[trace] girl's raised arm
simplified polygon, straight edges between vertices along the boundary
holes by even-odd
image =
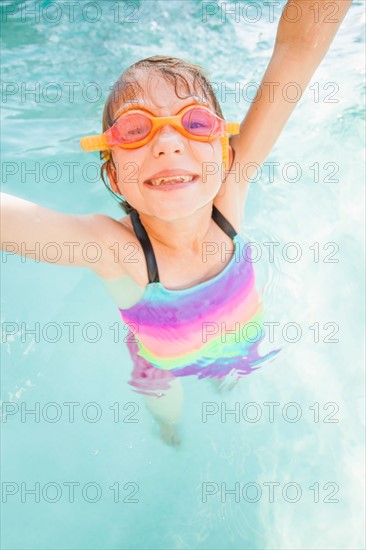
[[[251,170],[246,170],[247,178],[243,183],[245,188],[256,171],[256,165],[261,166],[273,147],[297,103],[286,99],[285,91],[290,83],[295,83],[296,87],[303,93],[313,75],[329,48],[353,0],[289,0],[282,13],[279,24],[273,53],[255,98],[240,127],[240,135],[231,137],[230,144],[235,152],[235,161],[244,164],[253,163]]]
[[[61,213],[43,207],[37,204],[2,192],[0,196],[1,212],[1,248],[5,254],[17,254],[38,261],[70,266],[86,267],[102,275],[112,256],[112,252],[108,247],[104,236],[110,233],[109,228],[117,223],[110,218],[101,214],[83,215],[74,215]]]

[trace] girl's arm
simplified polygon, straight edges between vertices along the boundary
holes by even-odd
[[[353,0],[288,0],[280,19],[273,54],[258,91],[248,112],[241,124],[240,135],[231,137],[230,144],[235,152],[235,161],[241,164],[254,163],[261,166],[273,147],[297,103],[289,101],[283,91],[290,82],[296,83],[298,89],[303,93],[313,75],[329,48]],[[245,188],[256,171],[256,165],[246,171],[247,178],[243,183]],[[295,87],[291,91],[294,95]]]
[[[53,263],[59,265],[63,265],[90,268],[98,274],[102,274],[112,255],[105,242],[104,238],[106,233],[105,228],[114,221],[100,214],[88,215],[74,215],[61,213],[43,207],[37,204],[2,192],[0,196],[1,212],[1,248],[5,254],[17,254],[38,261]]]

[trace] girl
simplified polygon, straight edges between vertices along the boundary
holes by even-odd
[[[194,374],[219,380],[228,375],[238,378],[255,370],[264,360],[273,357],[277,349],[262,357],[258,351],[259,339],[243,332],[245,325],[261,327],[263,311],[260,295],[255,289],[253,267],[250,261],[250,248],[240,235],[250,178],[267,157],[295,107],[283,92],[288,83],[296,83],[303,92],[328,49],[350,5],[352,0],[318,1],[317,13],[308,0],[289,0],[280,19],[273,54],[253,103],[241,125],[224,121],[220,106],[205,75],[200,67],[172,57],[156,56],[141,61],[128,68],[114,85],[105,105],[102,135],[83,138],[81,144],[84,150],[100,150],[104,162],[101,173],[104,182],[107,175],[111,190],[119,199],[126,214],[120,221],[103,215],[74,216],[59,213],[9,195],[2,194],[2,233],[5,250],[12,251],[5,243],[25,243],[28,250],[51,241],[61,244],[62,254],[58,264],[91,268],[102,280],[115,299],[130,333],[128,345],[134,364],[131,383],[144,397],[147,406],[159,423],[163,440],[174,445],[179,440],[175,427],[181,416],[183,395],[179,377]],[[102,251],[101,260],[92,264],[82,254],[83,247],[90,242],[97,243]],[[79,243],[70,256],[69,242]],[[329,3],[336,9],[329,18]]]

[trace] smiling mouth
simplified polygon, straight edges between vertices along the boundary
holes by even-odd
[[[153,186],[159,186],[174,185],[184,183],[188,183],[192,182],[197,179],[198,175],[177,175],[179,176],[165,177],[157,178],[150,180],[146,180],[145,183],[146,184]]]

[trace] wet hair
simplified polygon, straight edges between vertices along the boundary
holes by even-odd
[[[103,133],[115,123],[114,117],[118,108],[122,103],[135,100],[143,96],[144,91],[138,81],[138,73],[142,71],[146,74],[156,74],[174,86],[175,93],[178,98],[184,99],[194,94],[211,104],[217,116],[224,118],[220,105],[207,75],[202,67],[175,57],[163,56],[154,56],[139,61],[129,67],[118,79],[113,86],[104,106],[102,128]],[[108,190],[118,201],[122,209],[128,214],[135,209],[128,202],[115,193],[105,181],[107,166],[116,169],[111,153],[107,161],[102,151],[100,155],[101,160],[105,160],[101,167],[101,178]],[[179,95],[178,88],[186,91],[187,95]]]

